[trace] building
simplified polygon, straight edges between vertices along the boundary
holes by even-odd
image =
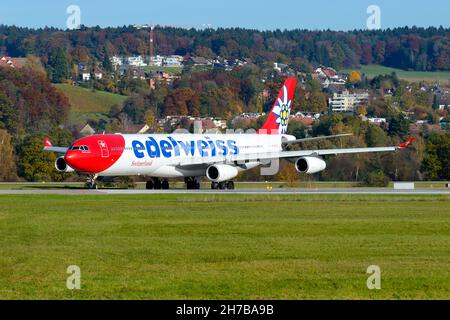
[[[90,136],[95,134],[95,130],[88,124],[87,124],[83,126],[79,126],[77,129],[77,135],[83,137],[85,137]]]
[[[437,133],[442,132],[442,128],[440,124],[430,124],[426,122],[427,121],[421,122],[417,121],[416,123],[411,123],[409,127],[410,134],[417,135],[424,131]]]
[[[110,58],[111,63],[113,66],[116,71],[121,65],[122,67],[123,62],[123,58],[122,58],[118,56],[112,56],[114,57]]]
[[[161,67],[163,65],[164,57],[159,55],[155,55],[157,56],[154,56],[151,62],[151,65],[154,66]]]
[[[182,65],[183,57],[178,55],[171,55],[166,57],[165,56],[164,62],[165,66],[173,67],[180,66]]]
[[[127,134],[144,134],[149,132],[150,128],[147,124],[128,124],[122,129],[122,133]]]
[[[20,68],[24,67],[27,62],[27,59],[25,58],[13,58],[4,56],[0,58],[0,67],[8,67],[20,69]]]
[[[346,90],[341,93],[334,93],[332,97],[333,98],[329,98],[329,107],[332,112],[349,112],[354,113],[357,107],[361,105],[367,105],[369,98],[369,94],[367,91],[363,91],[351,93],[347,90]]]
[[[92,74],[95,78],[95,79],[99,80],[103,79],[104,72],[97,66],[92,73],[89,67],[85,65],[80,63],[78,66],[79,73],[79,77],[80,77],[82,81],[90,81],[92,77]]]
[[[120,76],[126,76],[126,75],[130,76],[134,79],[139,79],[144,80],[146,79],[146,75],[144,70],[142,68],[134,66],[127,65],[123,65],[119,68],[119,72]]]
[[[387,122],[386,118],[377,118],[373,117],[371,118],[367,118],[367,120],[371,123],[378,125],[383,124],[381,123],[385,123]]]
[[[144,61],[144,60],[142,56],[131,56],[133,57],[128,57],[127,60],[128,65],[133,66],[140,67],[147,66],[147,65]]]
[[[194,66],[205,66],[213,64],[211,63],[213,62],[209,61],[203,57],[191,56],[188,61],[188,63],[193,65]]]

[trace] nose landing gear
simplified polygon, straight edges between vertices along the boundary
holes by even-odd
[[[98,176],[96,175],[89,175],[87,181],[87,185],[89,189],[98,189],[98,187],[95,181],[96,181],[96,180]]]

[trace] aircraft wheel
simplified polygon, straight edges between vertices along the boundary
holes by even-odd
[[[159,190],[163,187],[162,186],[161,180],[157,179],[154,179],[154,188],[155,190]]]
[[[226,188],[226,182],[220,182],[218,187],[219,187],[220,190],[225,190]]]
[[[153,189],[154,187],[153,181],[147,181],[146,184],[146,189],[149,190]]]
[[[216,190],[218,189],[219,185],[219,183],[215,182],[211,182],[211,189]]]
[[[226,184],[226,189],[230,190],[234,190],[235,189],[234,182],[232,181],[228,181]]]
[[[167,180],[163,180],[165,181],[162,181],[162,189],[167,190],[169,189],[169,182]]]

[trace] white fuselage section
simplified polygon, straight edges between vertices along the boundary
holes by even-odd
[[[280,135],[238,134],[136,134],[134,135],[122,135],[125,141],[125,146],[113,146],[109,148],[123,148],[123,152],[119,159],[110,167],[98,175],[103,176],[141,175],[145,176],[170,178],[175,177],[204,176],[208,166],[215,162],[224,162],[224,157],[251,154],[262,154],[272,152],[278,152],[282,150],[282,137],[292,139],[292,136]],[[241,171],[253,168],[261,163],[254,162],[230,163]],[[192,159],[192,165],[188,164]]]

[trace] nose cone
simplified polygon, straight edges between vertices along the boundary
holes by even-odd
[[[92,174],[97,174],[105,171],[115,164],[115,163],[121,156],[124,150],[125,144],[124,138],[120,135],[96,135],[78,140],[72,145],[71,149],[66,152],[65,159],[68,165],[77,171],[80,172]]]
[[[64,158],[68,165],[77,171],[82,172],[90,173],[94,173],[89,166],[89,155],[85,154],[78,150],[71,150],[67,151]]]

